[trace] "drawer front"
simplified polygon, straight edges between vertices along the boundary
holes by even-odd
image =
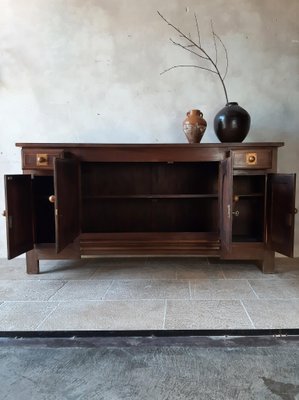
[[[53,170],[54,164],[53,165],[54,158],[63,158],[64,154],[63,149],[24,149],[22,151],[22,168],[32,170],[30,169],[47,170]]]
[[[272,150],[266,149],[267,150],[255,149],[251,149],[249,150],[236,150],[232,151],[233,164],[233,168],[238,169],[272,169]]]

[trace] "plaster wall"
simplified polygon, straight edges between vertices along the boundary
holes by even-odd
[[[196,36],[196,31],[193,13],[197,13],[203,46],[214,55],[214,46],[210,31],[210,19],[225,44],[229,54],[229,69],[226,82],[230,101],[237,101],[252,114],[252,127],[246,141],[284,141],[286,145],[279,153],[279,171],[299,173],[298,109],[299,99],[299,0],[211,0],[207,1],[151,0],[0,0],[0,174],[20,172],[20,150],[15,147],[15,142],[42,142],[163,143],[186,142],[181,125],[187,111],[192,108],[201,108],[209,125],[202,142],[217,142],[212,125],[214,115],[225,103],[225,97],[217,75],[199,69],[183,68],[173,70],[163,75],[159,73],[172,65],[193,63],[197,61],[196,57],[171,44],[168,38],[179,39],[157,14],[157,10],[183,30]],[[6,237],[3,217],[0,222],[0,257],[6,257]],[[0,208],[5,209],[3,184],[0,188]],[[223,69],[224,55],[219,46],[219,67]],[[299,257],[299,237],[297,233],[295,253]],[[298,219],[295,230],[299,232]]]

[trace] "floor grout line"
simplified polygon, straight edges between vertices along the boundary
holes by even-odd
[[[103,301],[107,301],[105,298],[108,292],[112,286],[112,285],[114,281],[115,280],[111,280],[110,285],[109,284],[106,290],[101,299]]]
[[[256,292],[250,283],[248,279],[247,281],[249,286],[252,290],[258,300],[262,300],[261,299]]]
[[[3,300],[0,305],[0,308],[8,301],[4,300]]]
[[[52,294],[46,301],[50,301],[52,297],[56,295],[67,283],[69,281],[62,281],[62,285],[55,291],[56,292]]]
[[[240,300],[240,302],[249,320],[253,327],[253,329],[257,329],[256,328],[246,308],[242,300]]]
[[[162,329],[165,330],[166,319],[167,309],[167,298],[165,301],[164,309],[164,313],[163,322]]]
[[[47,316],[36,326],[34,330],[36,331],[39,330],[40,326],[56,311],[60,304],[59,302],[53,309],[54,310],[51,310]]]

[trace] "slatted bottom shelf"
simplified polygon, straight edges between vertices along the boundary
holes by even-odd
[[[83,233],[80,237],[80,250],[82,255],[173,255],[219,255],[220,247],[220,242],[218,233],[210,232],[199,233],[189,232],[172,232],[152,233],[143,232],[141,233]]]

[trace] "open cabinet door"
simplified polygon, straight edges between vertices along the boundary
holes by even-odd
[[[222,161],[221,160],[220,169],[219,179],[220,209],[220,227],[221,249],[221,258],[227,258],[231,252],[232,244],[232,196],[233,198],[232,189],[233,185],[232,168],[232,162],[231,157],[229,157]]]
[[[268,227],[268,235],[267,242],[270,249],[286,256],[293,257],[294,239],[294,226],[295,204],[296,174],[270,174],[268,178],[268,213],[267,217]]]
[[[55,223],[56,245],[56,251],[59,252],[76,239],[80,232],[80,179],[79,164],[77,160],[56,158],[54,162],[54,178],[55,200]]]
[[[33,249],[33,216],[32,193],[32,184],[30,175],[4,175],[5,185],[5,194],[6,208],[5,212],[6,218],[7,242],[7,256],[9,260],[23,253]]]

